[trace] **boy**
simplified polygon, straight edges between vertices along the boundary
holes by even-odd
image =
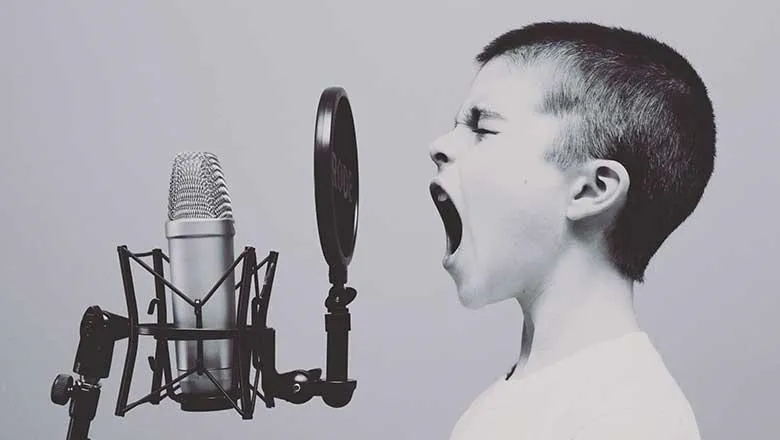
[[[430,188],[447,233],[447,251],[442,264],[455,281],[460,302],[471,309],[515,297],[524,313],[523,342],[518,363],[476,399],[454,427],[451,440],[608,440],[692,440],[700,438],[692,408],[645,333],[638,327],[633,306],[633,284],[643,282],[646,265],[663,242],[694,210],[712,173],[715,153],[715,127],[712,107],[704,84],[689,63],[669,46],[635,32],[588,23],[557,23],[539,23],[502,34],[476,57],[480,67],[453,129],[431,146],[431,156],[439,171]]]

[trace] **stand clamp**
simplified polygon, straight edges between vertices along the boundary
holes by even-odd
[[[85,311],[80,326],[80,339],[73,370],[81,377],[75,381],[69,374],[59,374],[54,380],[51,391],[51,402],[60,405],[65,405],[70,401],[69,413],[70,419],[66,440],[88,440],[89,427],[96,414],[101,388],[99,380],[108,377],[115,342],[129,336],[129,321],[124,317],[103,311],[97,306],[92,306]]]

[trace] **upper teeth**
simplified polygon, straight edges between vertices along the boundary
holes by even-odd
[[[437,201],[442,202],[448,200],[448,196],[444,193],[442,192],[437,195]]]

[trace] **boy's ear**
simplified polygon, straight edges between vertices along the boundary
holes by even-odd
[[[569,205],[566,214],[569,220],[576,221],[594,217],[608,211],[622,207],[626,199],[630,183],[629,174],[622,164],[613,160],[592,160],[582,165],[578,172],[572,180]]]

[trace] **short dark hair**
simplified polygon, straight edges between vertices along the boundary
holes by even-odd
[[[566,121],[566,127],[548,158],[565,167],[589,158],[617,160],[628,170],[631,181],[626,203],[606,235],[609,257],[623,275],[641,283],[650,260],[666,239],[695,209],[713,172],[716,130],[712,105],[703,81],[685,58],[669,46],[652,38],[629,30],[590,23],[544,22],[509,31],[490,42],[475,59],[482,66],[498,56],[508,56],[520,65],[553,66],[551,78],[539,110],[559,116]]]

